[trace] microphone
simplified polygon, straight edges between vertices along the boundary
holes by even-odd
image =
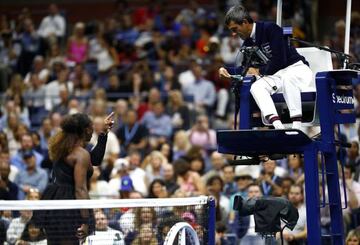
[[[228,160],[229,165],[233,166],[244,165],[258,165],[262,162],[260,161],[276,160],[280,160],[286,158],[287,156],[283,154],[272,154],[267,156],[267,160],[260,160],[260,158],[258,156],[249,158],[250,157],[245,156],[245,157],[240,156],[242,157],[239,159],[232,160]]]
[[[240,159],[230,160],[228,160],[229,165],[233,166],[242,165],[258,165],[260,164],[260,160],[259,157],[253,157],[249,158],[247,157],[243,158],[242,155]]]
[[[230,77],[234,80],[239,81],[243,81],[244,77],[241,75],[231,75]]]

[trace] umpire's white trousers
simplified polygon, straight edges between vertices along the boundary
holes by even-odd
[[[276,72],[274,75],[259,77],[252,85],[250,91],[262,113],[264,117],[271,115],[278,115],[273,101],[271,95],[275,93],[283,93],[284,98],[290,113],[290,117],[302,116],[301,95],[301,90],[309,90],[313,77],[311,69],[301,61],[300,61]]]

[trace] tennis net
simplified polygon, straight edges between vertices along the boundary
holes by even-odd
[[[130,199],[86,200],[55,200],[33,201],[0,201],[1,218],[0,223],[0,243],[21,245],[26,244],[60,244],[89,244],[100,245],[155,244],[215,244],[215,203],[212,197],[200,196],[202,197],[184,198]]]

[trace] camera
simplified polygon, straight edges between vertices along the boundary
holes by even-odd
[[[281,221],[283,221],[290,230],[293,230],[298,220],[299,216],[298,211],[290,202],[290,201],[284,198],[274,197],[270,197],[252,198],[245,200],[239,195],[236,195],[234,199],[233,209],[239,212],[239,215],[242,216],[254,215],[255,223],[255,232],[263,234],[272,234],[281,231]]]

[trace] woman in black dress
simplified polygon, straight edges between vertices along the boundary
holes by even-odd
[[[93,166],[92,161],[96,165],[100,164],[104,154],[107,138],[106,134],[111,128],[113,123],[111,114],[105,119],[106,131],[98,140],[98,144],[90,154],[85,148],[93,133],[92,122],[86,114],[77,113],[64,118],[61,124],[61,130],[49,140],[49,155],[54,164],[53,171],[52,181],[43,193],[43,200],[85,199],[89,199],[88,188],[88,182],[93,172]],[[79,241],[83,241],[88,235],[94,232],[95,226],[94,218],[92,210],[84,209],[79,210],[51,210],[35,212],[33,217],[45,230],[49,245],[70,245],[74,244],[78,245]]]

